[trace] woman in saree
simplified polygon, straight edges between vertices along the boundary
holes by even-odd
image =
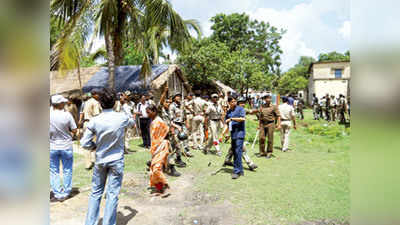
[[[167,167],[169,151],[170,144],[168,140],[168,136],[170,129],[166,122],[163,121],[157,114],[157,107],[154,105],[149,105],[146,110],[149,117],[152,121],[150,126],[150,130],[151,144],[150,152],[152,156],[150,168],[150,187],[155,188],[158,193],[164,193],[165,190],[169,188],[168,182],[163,172],[163,168]]]

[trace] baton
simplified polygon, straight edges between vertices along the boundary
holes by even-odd
[[[257,130],[256,135],[252,144],[252,148],[251,146],[252,150],[254,150],[254,147],[259,134],[259,131],[261,130]]]

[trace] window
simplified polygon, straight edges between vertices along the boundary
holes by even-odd
[[[334,69],[335,78],[342,78],[342,75],[343,69]]]

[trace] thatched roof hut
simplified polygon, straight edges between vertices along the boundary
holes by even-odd
[[[134,93],[142,94],[149,91],[153,93],[156,100],[159,99],[162,92],[162,88],[167,84],[169,88],[169,96],[176,92],[180,92],[184,95],[191,91],[191,87],[180,69],[177,65],[169,65],[161,64],[152,66],[152,73],[146,82],[147,86],[145,88],[145,82],[140,76],[141,66],[120,66],[116,67],[115,82],[115,87],[116,91],[120,92],[128,90]],[[62,75],[58,72],[54,71],[50,73],[50,94],[62,94],[70,96],[74,96],[79,95],[80,89],[77,71],[74,70]],[[108,78],[108,68],[104,67],[91,67],[81,69],[81,76],[83,93],[90,92],[93,88],[106,87]]]

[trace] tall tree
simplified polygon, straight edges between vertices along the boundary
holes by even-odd
[[[319,62],[336,61],[346,61],[350,60],[350,53],[351,52],[347,51],[344,53],[343,54],[335,51],[327,53],[322,53],[318,56],[318,60]]]
[[[280,54],[282,54],[282,50],[280,48],[279,42],[285,32],[283,29],[279,30],[275,27],[262,21],[260,22],[256,20],[250,20],[249,16],[245,14],[234,13],[229,15],[219,14],[211,18],[213,34],[211,36],[212,39],[226,44],[232,52],[242,49],[248,49],[251,55],[257,58],[257,62],[261,65],[265,74],[280,74],[280,70],[279,68],[281,64]]]
[[[109,86],[114,89],[115,66],[123,64],[124,49],[123,44],[125,40],[133,36],[137,38],[142,38],[142,43],[151,38],[157,42],[160,37],[154,34],[155,27],[157,27],[170,30],[171,35],[167,42],[172,41],[171,45],[176,46],[191,39],[185,22],[174,10],[169,1],[165,0],[64,0],[51,0],[51,14],[59,19],[60,24],[68,24],[69,31],[64,33],[67,37],[71,34],[76,26],[77,21],[86,16],[91,16],[97,22],[93,32],[94,34],[104,38],[107,53],[109,72]],[[145,55],[143,61],[143,71],[145,71],[145,75],[150,73],[146,69],[150,68],[150,63],[149,56]],[[155,57],[157,62],[158,58],[157,53],[154,52]],[[94,13],[89,13],[90,9],[94,9]],[[63,49],[59,47],[59,52]]]

